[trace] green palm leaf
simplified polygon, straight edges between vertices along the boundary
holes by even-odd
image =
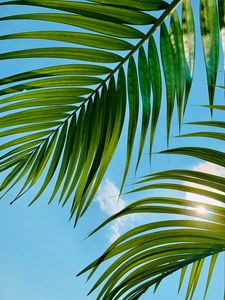
[[[142,101],[142,122],[137,167],[141,159],[146,137],[150,140],[150,156],[151,156],[162,105],[164,106],[162,89],[165,82],[166,90],[166,131],[168,143],[175,99],[177,103],[178,123],[181,128],[182,116],[186,108],[193,78],[195,55],[196,26],[193,17],[193,11],[190,0],[174,0],[169,3],[160,0],[148,1],[123,0],[118,3],[110,0],[89,1],[39,0],[1,1],[0,7],[7,6],[9,11],[15,4],[19,7],[33,7],[33,13],[15,14],[14,9],[9,15],[0,17],[1,23],[15,21],[34,21],[38,24],[57,23],[63,30],[47,30],[32,32],[28,31],[8,33],[1,36],[0,40],[5,42],[17,39],[37,39],[40,46],[32,48],[13,49],[0,54],[0,61],[46,58],[54,59],[54,65],[12,74],[1,79],[0,136],[5,138],[1,146],[0,169],[4,176],[1,186],[2,197],[21,181],[22,187],[12,202],[20,198],[45,174],[45,178],[37,193],[32,197],[31,204],[39,198],[56,175],[56,182],[49,198],[49,203],[58,196],[58,202],[65,206],[71,199],[70,219],[75,217],[75,224],[90,205],[96,193],[119,142],[127,109],[128,113],[127,153],[121,191],[125,183],[131,160],[138,126],[140,101]],[[152,284],[157,288],[163,278],[180,269],[185,270],[187,265],[194,263],[186,298],[192,298],[197,285],[205,257],[212,256],[206,291],[214,268],[216,254],[224,250],[224,208],[208,205],[212,219],[203,221],[174,220],[147,224],[131,230],[112,244],[105,254],[84,270],[94,272],[101,262],[116,255],[121,254],[99,280],[93,289],[105,282],[97,299],[138,299]],[[199,172],[181,170],[153,174],[143,179],[135,190],[139,191],[156,188],[190,192],[210,197],[224,203],[224,178],[217,176],[212,176]],[[209,109],[224,110],[224,106],[214,106],[214,96],[218,69],[219,51],[219,23],[222,35],[222,46],[224,42],[224,9],[217,10],[216,0],[200,0],[200,26],[207,74],[209,97]],[[136,213],[157,213],[196,217],[196,202],[186,201],[182,198],[162,197],[154,198],[150,197],[133,203],[99,227],[120,216]],[[187,155],[209,161],[225,168],[225,155],[223,151],[201,147],[181,147],[164,151],[161,153]],[[208,137],[224,141],[224,133],[205,131],[191,134],[185,136]],[[223,121],[205,121],[202,125],[224,128]],[[192,181],[217,190],[213,192],[192,187]],[[164,182],[156,183],[151,181],[173,179],[179,183]],[[176,7],[182,4],[182,20]],[[35,11],[40,7],[47,10],[42,13]],[[154,33],[159,30],[159,43]],[[218,1],[219,7],[223,8],[223,1]],[[161,10],[159,14],[154,15],[154,10]],[[49,41],[53,41],[57,45],[52,47]],[[43,46],[43,40],[48,44]],[[184,179],[187,184],[181,184]]]
[[[215,0],[201,0],[200,3],[201,30],[206,66],[208,83],[208,87],[209,95],[210,105],[214,105],[213,104],[217,74],[219,54],[219,38],[218,17],[217,8]]]
[[[56,65],[13,74],[2,79],[1,98],[1,136],[10,140],[1,146],[4,151],[0,165],[2,171],[9,170],[9,174],[2,187],[3,195],[15,186],[15,182],[25,179],[23,188],[15,200],[35,184],[45,169],[47,177],[40,191],[33,197],[32,204],[40,196],[52,179],[58,172],[58,179],[49,202],[53,200],[58,191],[62,188],[59,200],[64,206],[74,193],[70,217],[77,213],[76,219],[81,216],[90,204],[96,192],[119,141],[126,110],[126,90],[128,91],[129,113],[129,121],[126,164],[124,174],[123,187],[129,169],[139,116],[139,100],[138,89],[140,85],[143,107],[142,129],[137,167],[140,161],[151,117],[151,131],[150,152],[152,148],[159,115],[162,89],[160,63],[160,57],[153,34],[180,1],[176,0],[169,4],[160,0],[149,3],[145,1],[124,1],[118,4],[111,1],[92,1],[97,3],[55,0],[48,3],[42,0],[34,1],[1,1],[0,6],[5,6],[18,5],[51,8],[52,12],[17,14],[10,14],[0,19],[1,23],[16,20],[32,20],[38,22],[46,21],[83,28],[82,32],[63,30],[50,31],[18,32],[2,35],[0,41],[19,39],[53,40],[60,45],[55,47],[42,47],[12,51],[0,54],[0,60],[35,58],[44,58],[67,59],[77,61],[77,63]],[[169,115],[167,123],[168,129],[172,120],[173,91],[169,91],[168,107]],[[129,25],[146,25],[150,24],[149,32],[143,33],[141,26],[139,30]],[[143,11],[163,10],[161,16],[157,18]],[[171,80],[166,72],[165,78],[167,86],[175,86],[175,77]],[[140,49],[137,71],[133,54]],[[148,62],[146,52],[142,46],[149,38]],[[122,67],[129,60],[128,75],[124,74]],[[150,89],[152,85],[154,99],[150,102]],[[69,47],[60,46],[61,42],[71,43]],[[167,60],[164,64],[165,71],[171,62]],[[14,135],[21,133],[24,137],[15,139]],[[84,46],[81,48],[73,47],[73,44]],[[100,131],[96,124],[101,120]],[[63,136],[66,142],[62,144],[60,140]],[[120,72],[116,85],[115,82],[118,72]],[[102,64],[113,64],[111,68]],[[20,174],[16,180],[16,169]],[[182,44],[182,33],[180,33],[180,41]],[[153,63],[157,57],[158,64]],[[90,29],[93,33],[85,32]],[[134,46],[133,41],[138,39]],[[132,42],[126,41],[128,37]],[[115,50],[121,51],[119,55]],[[150,108],[152,104],[152,117]]]
[[[188,265],[192,265],[185,299],[192,299],[195,293],[206,257],[210,257],[211,261],[208,272],[204,297],[206,296],[218,254],[225,250],[224,231],[225,211],[224,207],[225,199],[225,181],[224,177],[194,170],[174,169],[146,175],[137,183],[138,187],[130,192],[134,193],[155,189],[162,189],[196,194],[196,200],[166,196],[156,197],[147,197],[130,204],[122,210],[109,218],[93,231],[90,236],[113,220],[129,214],[149,214],[156,213],[164,215],[164,221],[149,223],[135,227],[118,238],[101,256],[77,275],[90,271],[89,279],[104,261],[114,257],[114,261],[103,273],[90,291],[91,293],[101,285],[101,289],[97,299],[137,299],[153,285],[157,286],[165,277],[181,269],[181,276],[178,291],[181,290]],[[188,155],[212,162],[219,166],[225,167],[224,160],[224,152],[216,150],[197,147],[184,147],[163,151],[167,153]],[[187,134],[179,137],[199,136],[220,139],[224,133],[214,132],[196,132],[198,133]],[[224,129],[224,122],[208,121],[191,122],[195,125],[215,126]],[[220,205],[200,202],[197,196],[204,196],[219,201]],[[204,206],[206,214],[200,214],[198,208]],[[167,220],[170,214],[177,216],[176,220]],[[187,219],[183,219],[184,215]]]

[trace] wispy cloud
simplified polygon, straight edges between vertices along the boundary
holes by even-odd
[[[209,162],[205,162],[197,165],[192,169],[195,171],[204,172],[206,173],[215,175],[220,176],[225,176],[225,168],[219,166]],[[186,193],[185,196],[185,198],[190,200],[197,201],[210,204],[218,205],[222,206],[220,202],[208,197],[194,194],[192,193]],[[198,184],[192,183],[188,184],[192,187],[206,189],[206,187]],[[207,187],[207,190],[210,191],[215,192],[219,192],[214,189]]]
[[[128,203],[123,199],[121,197],[118,201],[119,191],[119,190],[113,181],[106,179],[101,185],[98,191],[96,198],[97,203],[98,203],[101,210],[108,216],[110,216],[118,212],[126,207]],[[109,238],[111,242],[115,241],[124,231],[132,226],[138,218],[138,216],[136,215],[129,215],[121,218],[116,219],[111,225],[110,228],[111,233]]]
[[[118,201],[119,192],[118,188],[112,180],[106,179],[101,185],[96,196],[96,200],[102,212],[108,217],[118,212],[123,209],[128,205],[127,201],[121,198]],[[125,231],[131,228],[138,223],[140,224],[140,220],[139,215],[128,215],[121,218],[116,219],[110,226],[110,234],[109,238],[110,242],[114,241]],[[193,170],[215,175],[220,176],[225,176],[225,168],[219,166],[208,162],[204,162],[197,165],[193,168]],[[221,203],[211,198],[190,193],[185,193],[185,198],[193,201],[197,201],[208,204],[221,205]],[[201,188],[206,189],[206,187],[198,184],[192,183],[188,183],[189,186],[197,188]],[[214,189],[207,187],[208,191],[215,191]]]

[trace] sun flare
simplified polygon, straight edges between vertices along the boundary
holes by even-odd
[[[201,215],[206,215],[208,211],[206,209],[204,206],[200,206],[196,208],[197,213]]]

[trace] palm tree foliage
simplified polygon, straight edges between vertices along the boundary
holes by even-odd
[[[154,285],[156,291],[162,279],[178,270],[182,269],[178,291],[180,291],[188,265],[192,265],[185,299],[192,299],[198,283],[206,257],[211,257],[204,296],[206,296],[216,261],[219,253],[225,250],[224,240],[225,200],[225,177],[206,173],[194,170],[174,169],[146,175],[142,180],[136,182],[137,187],[128,193],[135,193],[157,189],[163,189],[195,194],[196,201],[184,197],[178,198],[165,196],[149,197],[136,201],[108,219],[92,232],[91,235],[113,220],[131,214],[151,214],[155,213],[164,215],[164,220],[157,222],[153,222],[138,226],[125,233],[119,238],[97,259],[77,275],[90,271],[89,279],[103,262],[113,257],[117,258],[102,274],[90,292],[92,292],[104,282],[97,299],[137,299]],[[188,155],[209,161],[221,167],[225,167],[225,159],[224,152],[208,148],[196,147],[183,147],[160,152],[181,155]],[[224,141],[225,132],[200,131],[182,136],[191,136],[218,139]],[[192,122],[191,125],[212,126],[225,129],[225,122],[207,121]],[[202,207],[202,202],[198,200],[198,196],[204,196],[217,201],[220,205],[204,203],[205,214],[199,214],[199,208]],[[214,106],[218,109],[225,110],[225,106]],[[171,214],[177,217],[174,219],[168,218]]]
[[[36,58],[70,59],[72,63],[59,64],[14,74],[1,79],[1,137],[8,140],[1,145],[0,169],[5,176],[0,188],[3,196],[21,181],[22,187],[12,202],[14,202],[35,185],[41,176],[45,176],[44,182],[30,203],[35,202],[45,190],[53,178],[57,178],[53,191],[49,198],[49,204],[59,192],[59,201],[63,206],[72,198],[70,218],[75,217],[75,223],[83,215],[93,199],[116,149],[123,127],[126,111],[128,112],[127,153],[123,179],[121,186],[122,191],[129,170],[139,118],[139,108],[142,107],[141,126],[137,167],[140,161],[147,134],[150,136],[149,152],[151,157],[157,125],[162,105],[166,105],[166,127],[167,143],[169,143],[170,130],[175,105],[180,128],[187,105],[193,77],[195,58],[196,27],[190,0],[174,0],[169,3],[159,0],[122,0],[117,3],[112,0],[87,1],[39,0],[24,0],[4,1],[0,3],[1,8],[8,7],[13,13],[0,18],[1,23],[21,20],[70,25],[72,29],[55,30],[16,32],[0,36],[1,40],[27,39],[50,40],[58,42],[57,47],[42,47],[12,51],[0,54],[0,60]],[[200,220],[184,220],[164,221],[143,225],[133,229],[114,242],[100,258],[88,266],[84,271],[92,270],[91,276],[101,262],[120,253],[121,254],[99,279],[93,290],[105,280],[106,281],[97,299],[138,299],[150,286],[155,284],[157,288],[162,278],[182,268],[180,287],[181,286],[187,265],[193,263],[186,299],[193,297],[205,257],[212,256],[206,289],[207,290],[218,253],[224,250],[224,208],[209,204],[207,209],[210,213],[210,219]],[[214,97],[218,68],[220,40],[219,35],[220,30],[223,50],[225,50],[225,2],[221,0],[200,0],[200,28],[208,83],[209,107],[212,113],[214,106]],[[224,202],[224,178],[195,171],[179,170],[171,170],[149,175],[142,180],[133,192],[158,188],[192,192]],[[196,216],[196,202],[188,201],[181,198],[157,197],[139,200],[105,222],[98,229],[115,218],[126,214],[139,213],[171,213],[177,215]],[[163,151],[166,153],[188,155],[209,161],[225,168],[225,153],[217,150],[197,147],[184,147]],[[207,131],[189,134],[189,136],[206,137],[224,140],[224,133]],[[34,12],[30,13],[14,14],[13,5],[33,8]],[[201,125],[225,128],[225,122],[207,121],[195,123]],[[207,191],[203,188],[194,188],[187,184],[193,182],[214,188],[215,192]],[[166,103],[162,103],[162,90],[165,83],[166,90]],[[152,34],[159,32],[159,44]],[[44,12],[35,12],[35,8],[46,8]],[[70,43],[70,46],[61,46],[60,42]],[[182,4],[182,16],[177,12]],[[221,110],[225,107],[214,107]]]

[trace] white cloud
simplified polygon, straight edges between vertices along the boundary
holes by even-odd
[[[195,171],[204,172],[206,173],[215,175],[220,176],[225,176],[225,168],[222,167],[209,162],[205,162],[199,164],[192,169]],[[219,205],[221,206],[221,203],[211,198],[209,198],[205,196],[198,195],[191,193],[186,193],[185,196],[185,198],[193,201],[197,201],[210,204]],[[192,183],[187,184],[192,187],[206,189],[206,187],[198,184]],[[207,187],[207,191],[218,192],[217,190]],[[223,194],[222,191],[221,194]]]
[[[101,185],[98,191],[96,198],[97,203],[98,203],[101,210],[108,216],[110,216],[118,212],[126,207],[128,203],[124,200],[122,198],[118,199],[119,195],[119,190],[114,183],[108,179],[106,179]],[[137,220],[137,216],[133,215],[129,215],[117,219],[111,224],[110,229],[111,233],[109,238],[111,242],[115,241],[122,233],[123,231],[127,229],[133,225],[135,220]]]
[[[118,199],[119,194],[119,190],[112,180],[106,179],[101,185],[96,196],[96,200],[102,212],[106,214],[108,217],[118,212],[126,207],[128,203],[123,198]],[[140,225],[140,219],[138,215],[128,215],[117,219],[110,224],[110,235],[109,239],[111,243],[114,241],[126,230],[134,226],[137,221]],[[225,169],[217,165],[207,162],[196,165],[192,170],[224,177],[225,175]],[[211,198],[191,193],[185,193],[185,198],[189,200],[196,201],[204,203],[221,205],[221,203]],[[198,184],[192,183],[188,183],[189,186],[197,188],[207,188]],[[200,214],[204,214],[204,206],[199,206],[198,210]],[[207,187],[208,191],[218,192],[211,188]]]

